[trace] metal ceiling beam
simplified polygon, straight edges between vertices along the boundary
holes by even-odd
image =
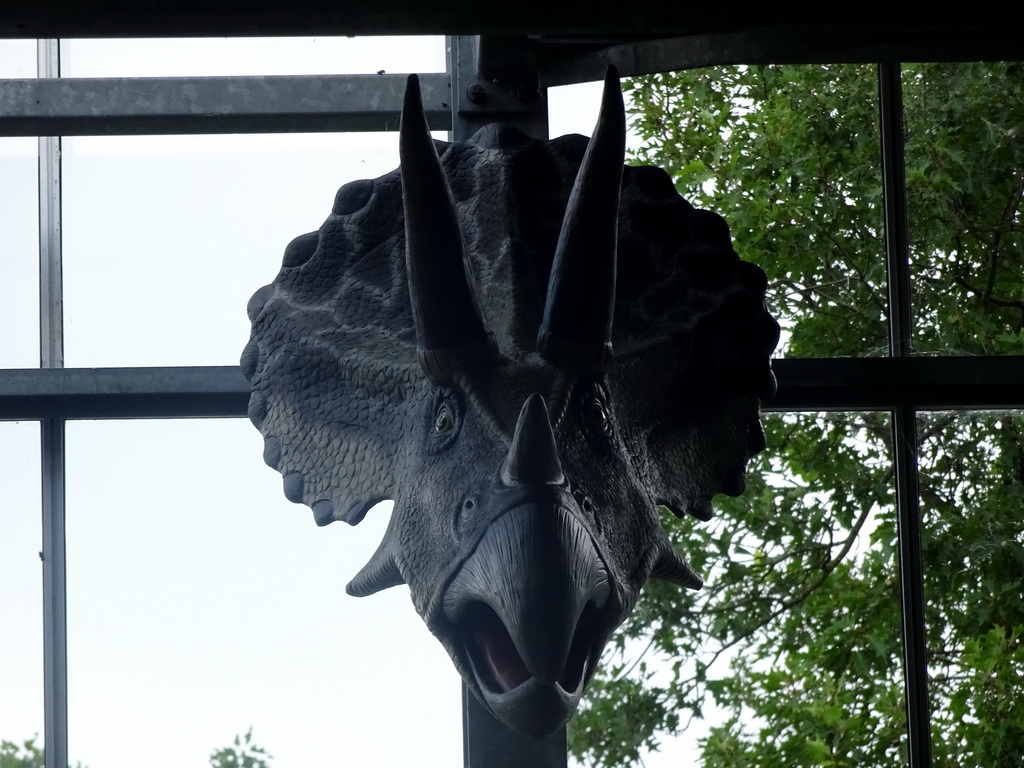
[[[242,11],[234,0],[5,0],[0,18],[0,37],[164,37],[205,36],[443,34],[641,34],[674,35],[761,28],[814,28],[828,30],[888,27],[966,29],[1006,26],[996,5],[965,15],[958,7],[943,11],[936,7],[923,15],[915,4],[894,2],[868,2],[857,5],[856,12],[836,4],[781,4],[670,2],[660,0],[551,2],[547,0],[523,0],[497,8],[477,0],[393,0],[388,3],[368,3],[349,0],[249,0]]]
[[[904,358],[783,359],[773,362],[780,388],[777,397],[764,407],[772,411],[887,410],[908,405],[927,410],[1024,408],[1024,357],[930,358]],[[27,420],[51,417],[72,419],[194,417],[238,417],[246,414],[250,386],[235,365],[204,367],[103,368],[99,369],[0,369],[0,420]]]
[[[17,136],[291,132],[397,130],[407,75],[375,75],[73,79],[22,79],[0,80],[0,135]],[[429,126],[436,131],[451,128],[450,79],[446,73],[422,75],[420,81]]]
[[[991,61],[1024,59],[1024,35],[993,30],[922,31],[890,30],[881,25],[880,30],[859,30],[853,28],[815,34],[813,29],[762,29],[747,31],[703,34],[606,45],[587,45],[584,40],[571,44],[558,44],[542,40],[536,45],[540,84],[547,87],[602,79],[608,65],[615,65],[622,77],[730,64],[817,64],[933,61]]]

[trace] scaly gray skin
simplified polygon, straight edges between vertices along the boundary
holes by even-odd
[[[656,517],[656,504],[707,520],[715,493],[740,494],[747,460],[765,446],[758,418],[759,399],[775,391],[769,360],[779,328],[764,309],[765,274],[737,257],[721,217],[690,207],[659,168],[622,168],[625,124],[617,78],[610,72],[595,140],[570,135],[549,142],[533,141],[510,127],[490,126],[466,143],[430,142],[414,77],[410,79],[402,125],[402,170],[343,186],[323,227],[290,243],[275,283],[258,290],[248,305],[253,334],[240,363],[253,388],[248,414],[265,438],[264,460],[283,474],[285,497],[311,506],[317,523],[359,522],[372,505],[387,498],[395,501],[391,522],[376,554],[347,587],[360,597],[406,582],[416,609],[447,650],[469,687],[498,718],[517,731],[539,738],[571,718],[609,636],[628,614],[648,577],[699,589],[701,581],[673,550]]]

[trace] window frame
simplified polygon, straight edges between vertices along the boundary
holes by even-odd
[[[0,134],[39,136],[39,236],[41,361],[39,369],[0,370],[0,419],[39,420],[42,444],[42,488],[45,727],[46,767],[67,766],[67,725],[65,523],[65,424],[69,419],[237,417],[245,416],[250,386],[234,366],[77,369],[63,368],[60,134],[121,133],[274,131],[315,122],[318,130],[366,130],[397,126],[400,98],[388,98],[370,109],[367,98],[378,91],[395,92],[394,75],[299,76],[283,78],[207,78],[208,103],[228,103],[233,85],[259,80],[292,95],[310,84],[350,87],[358,97],[347,106],[315,105],[301,110],[291,109],[287,100],[274,107],[265,104],[245,114],[213,110],[199,118],[176,101],[147,106],[140,112],[111,100],[93,103],[99,80],[60,80],[59,42],[41,39],[38,46],[39,80],[5,81],[9,92],[21,95],[8,110],[23,110],[19,120],[0,114]],[[899,541],[899,562],[909,759],[912,768],[930,766],[931,757],[921,544],[922,520],[918,496],[916,414],[923,410],[1024,408],[1024,357],[978,358],[912,357],[909,254],[900,63],[886,62],[878,64],[891,356],[871,359],[784,359],[774,361],[780,392],[766,411],[887,410],[892,416]],[[473,699],[464,695],[466,765],[475,768],[499,768],[509,756],[471,747],[496,737],[485,721],[472,713]],[[462,92],[467,65],[457,57],[469,38],[452,38],[448,72],[424,76],[425,88]],[[466,132],[457,103],[449,109],[428,111],[431,128]],[[152,85],[173,94],[203,78],[166,78]],[[565,765],[564,732],[559,743],[546,749],[544,765]],[[541,106],[523,117],[536,128]],[[473,116],[475,121],[496,119],[493,113]]]

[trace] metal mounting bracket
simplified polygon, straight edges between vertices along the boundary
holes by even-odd
[[[538,86],[537,66],[527,48],[511,44],[504,38],[494,39],[477,36],[449,36],[447,40],[448,64],[452,86],[451,106],[453,127],[451,136],[452,140],[466,140],[488,123],[501,122],[515,126],[533,138],[547,139],[547,107],[546,92]]]

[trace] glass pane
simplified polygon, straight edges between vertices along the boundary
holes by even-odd
[[[628,81],[625,88],[632,104],[631,124],[642,142],[632,161],[667,168],[681,193],[695,205],[721,214],[729,224],[738,254],[762,267],[769,275],[769,308],[782,323],[783,341],[777,354],[793,357],[876,356],[888,354],[876,81],[875,67],[860,65],[807,66],[731,66],[655,75]]]
[[[1016,765],[1024,751],[1024,540],[1024,448],[1024,412],[921,413],[918,423],[921,461],[920,490],[924,524],[923,548],[934,763],[937,768]]]
[[[0,40],[0,78],[32,78],[36,76],[36,40]]]
[[[603,82],[591,82],[566,86],[552,87],[547,89],[549,137],[553,138],[572,133],[577,133],[587,136],[591,136],[597,120],[603,88]],[[629,132],[628,139],[633,138],[636,134]]]
[[[337,189],[351,180],[376,177],[397,167],[397,135],[385,133],[336,135],[164,136],[75,138],[64,141],[64,226],[65,348],[67,366],[182,365],[235,365],[250,333],[245,308],[252,293],[277,275],[285,246],[297,235],[316,230],[329,214]]]
[[[38,186],[37,139],[30,137],[1,137],[0,142],[0,250],[3,254],[4,275],[0,283],[0,326],[3,330],[3,342],[0,346],[0,368],[27,368],[39,366],[39,321]]]
[[[62,74],[67,77],[136,77],[336,74],[427,72],[446,71],[444,37],[365,37],[263,38],[222,38],[62,40]]]
[[[907,175],[916,329],[914,345],[921,354],[962,355],[1024,354],[1024,236],[1021,207],[1024,190],[1024,145],[1020,135],[1024,120],[1024,63],[1011,63],[925,64],[906,66],[903,75],[907,138]]]
[[[676,539],[676,547],[705,579],[704,589],[687,593],[663,582],[649,582],[639,606],[620,633],[620,650],[607,654],[594,691],[585,702],[586,713],[573,729],[573,743],[606,766],[625,764],[637,747],[647,768],[700,764],[708,768],[798,765],[844,765],[885,768],[906,762],[894,493],[892,481],[890,419],[874,412],[763,416],[769,447],[751,463],[746,490],[739,498],[715,497],[716,518],[708,523],[664,515],[663,522]]]
[[[448,768],[459,763],[461,748],[460,680],[443,650],[413,610],[404,586],[364,600],[347,597],[343,586],[371,555],[386,525],[387,510],[374,510],[357,529],[339,525],[318,529],[309,510],[284,500],[279,475],[261,464],[262,441],[252,425],[242,420],[76,422],[68,425],[68,490],[69,750],[75,760],[106,768],[136,768],[141,753],[154,768],[207,765],[209,755],[252,727],[254,741],[274,756],[274,765],[422,765]]]
[[[3,629],[0,634],[0,740],[19,744],[19,753],[24,755],[21,745],[27,740],[35,738],[36,745],[41,747],[44,721],[43,686],[42,579],[39,553],[42,549],[41,530],[40,427],[36,422],[0,422],[0,614],[3,618]]]

